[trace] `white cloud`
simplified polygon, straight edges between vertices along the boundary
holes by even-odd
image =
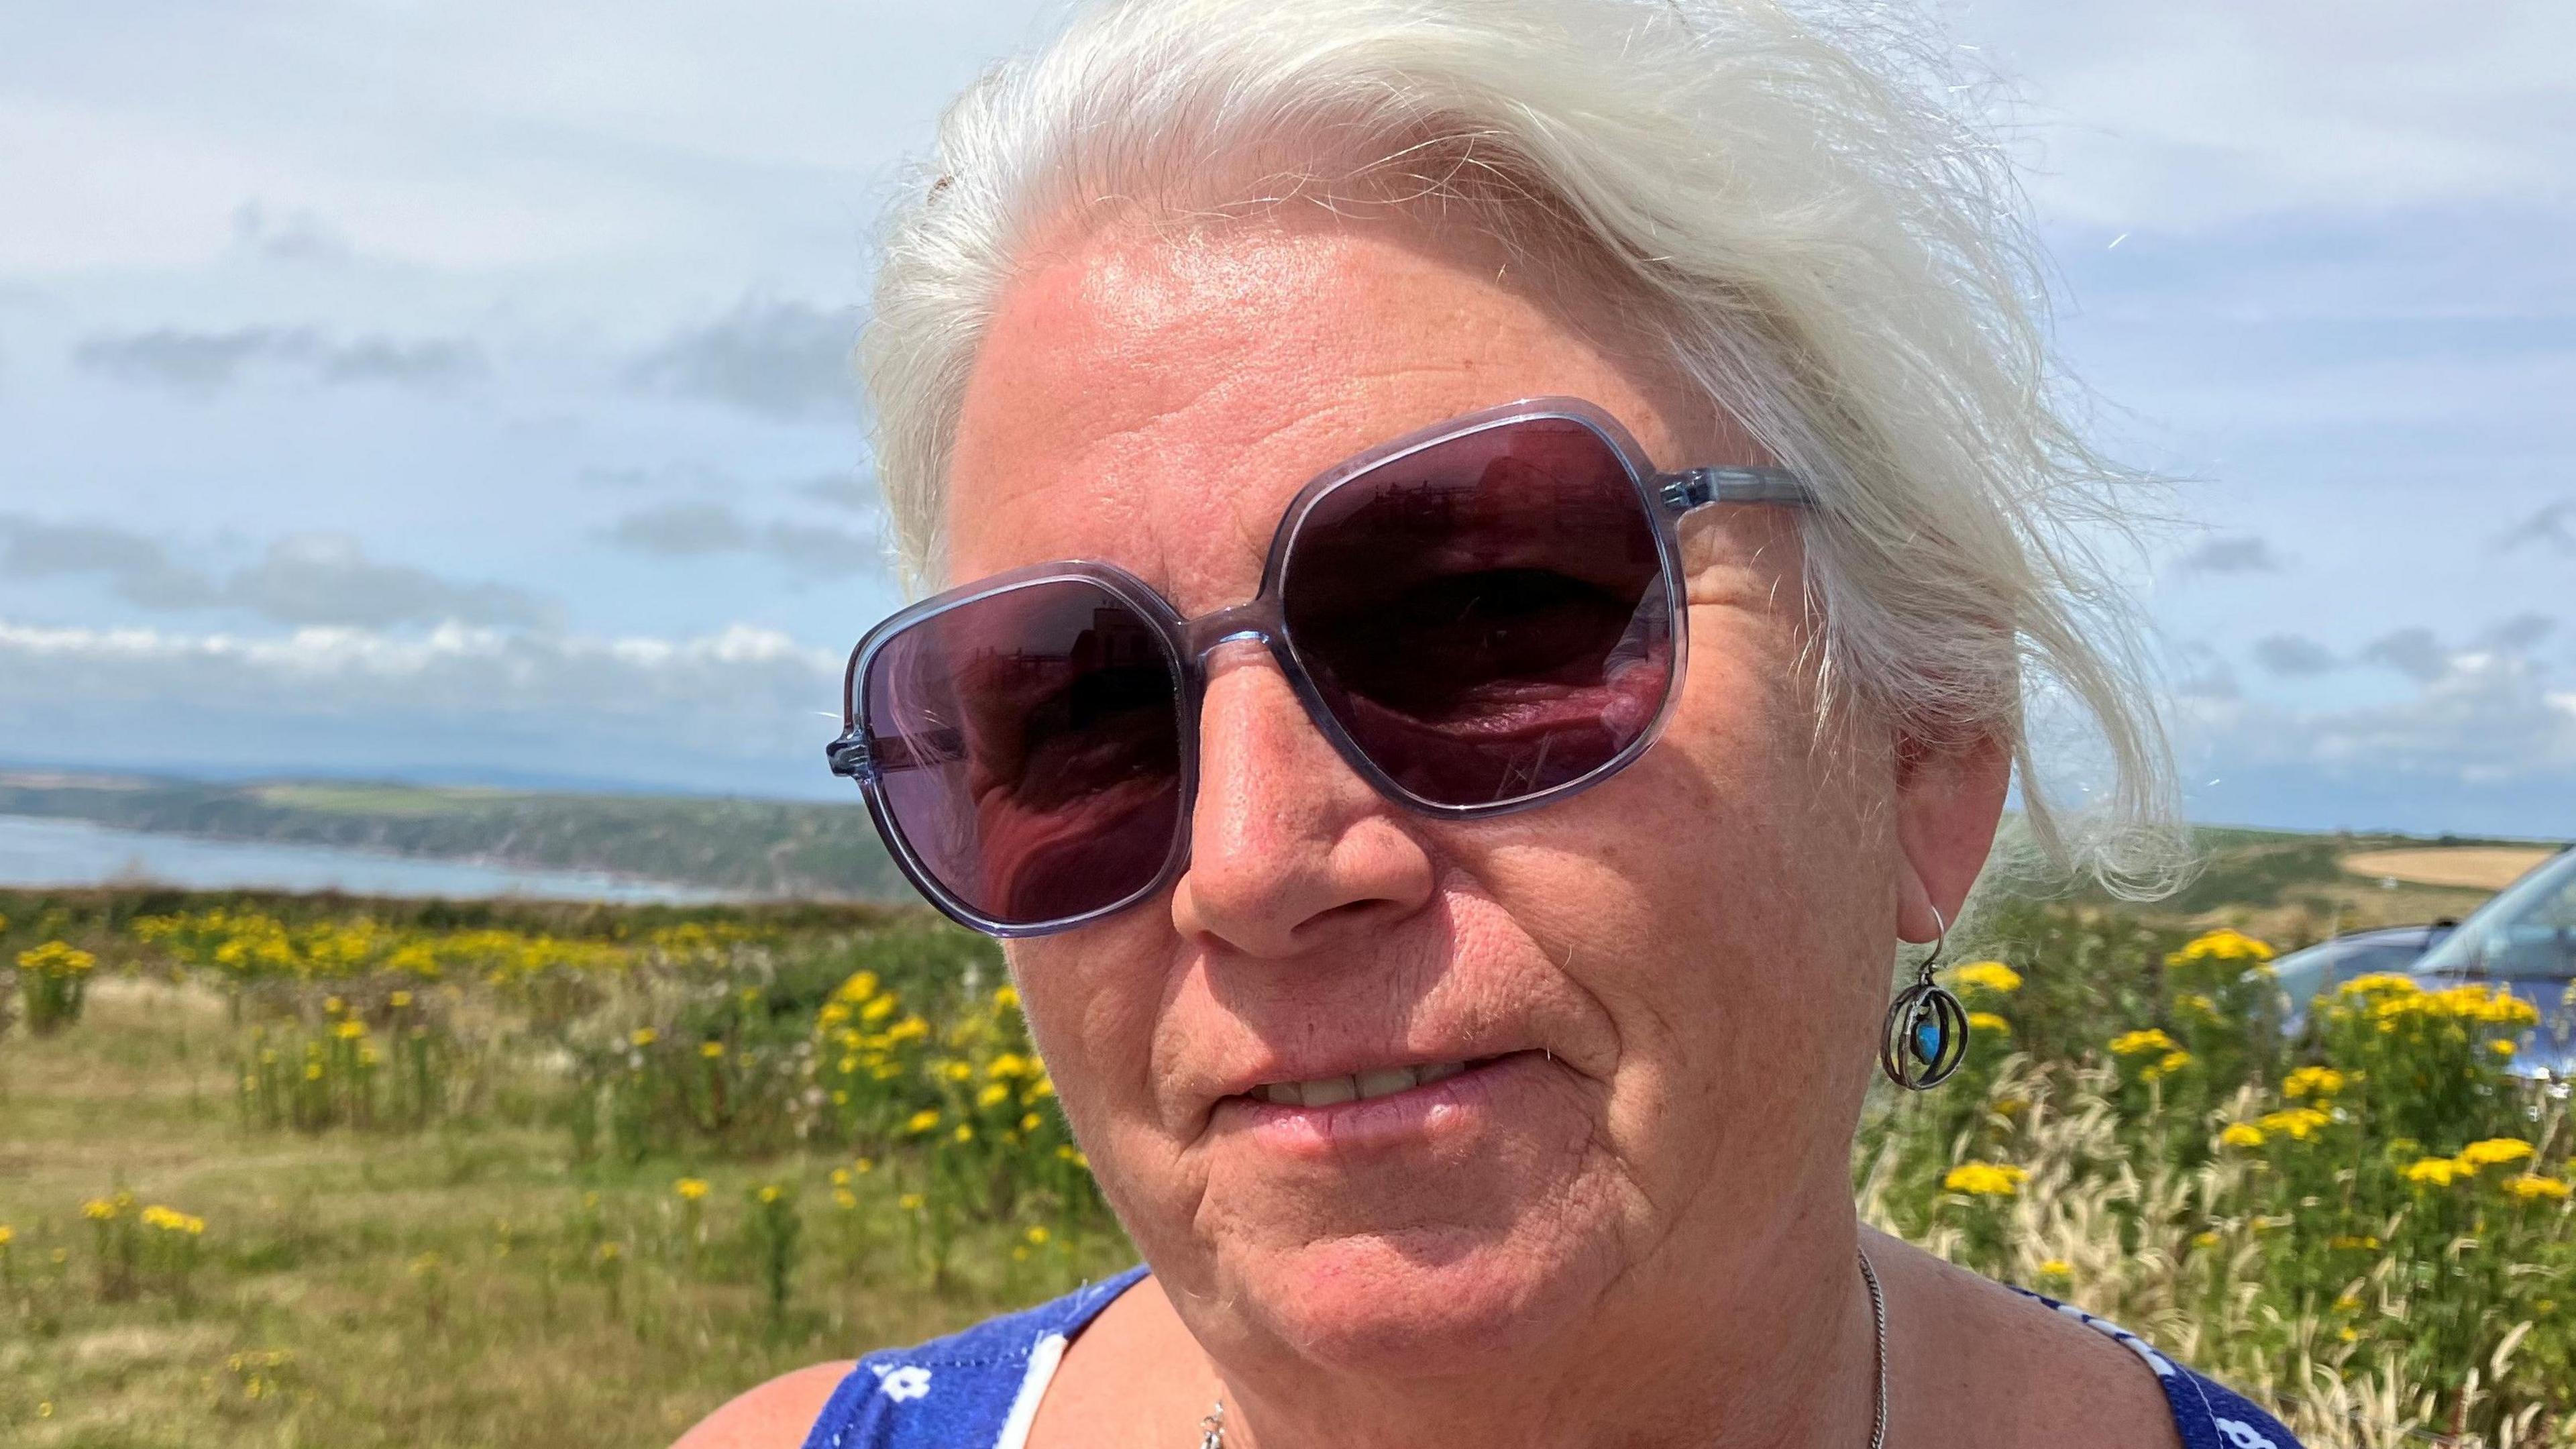
[[[800,758],[830,735],[843,659],[770,630],[740,624],[694,638],[597,637],[501,630],[450,623],[416,635],[349,627],[312,627],[266,635],[131,628],[52,627],[0,621],[0,749],[24,758],[46,753],[45,734],[63,721],[112,714],[193,730],[204,720],[229,721],[255,735],[271,723],[288,728],[323,719],[348,732],[407,728],[424,718],[562,745],[646,735],[734,757]],[[79,743],[60,737],[56,751]]]
[[[2292,214],[2366,218],[2402,208],[2496,202],[2563,213],[2576,207],[2563,150],[2576,125],[2576,88],[2568,85],[2567,56],[2576,53],[2576,8],[2537,0],[2459,7],[2400,0],[2181,0],[2153,6],[2069,5],[2059,0],[2015,0],[1962,13],[1953,21],[2032,101],[2017,116],[2023,152],[2038,165],[2032,191],[2052,221],[2183,234]]]
[[[2332,709],[2302,709],[2236,692],[2184,686],[2177,701],[2186,752],[2240,774],[2284,766],[2387,780],[2407,779],[2434,790],[2521,780],[2576,787],[2576,694],[2556,687],[2548,663],[2521,649],[2491,641],[2484,646],[2444,647],[2425,629],[2409,629],[2372,643],[2362,657],[2390,666],[2418,686],[2403,697]],[[2426,802],[2438,809],[2438,792]]]

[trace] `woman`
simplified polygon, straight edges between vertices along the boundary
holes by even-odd
[[[1872,1065],[1929,1086],[1965,1045],[1954,1002],[1927,985],[1888,1000],[1890,951],[1940,938],[1982,869],[2017,765],[2026,820],[2044,847],[2133,870],[2165,794],[2156,733],[2070,524],[2101,519],[2118,479],[2049,408],[2008,176],[1862,26],[1842,36],[1767,8],[1591,0],[1138,0],[1093,9],[1041,55],[987,78],[946,119],[937,169],[895,224],[866,352],[884,482],[913,581],[953,587],[874,630],[855,658],[835,769],[860,781],[905,870],[951,916],[999,935],[1071,1124],[1148,1268],[942,1342],[788,1375],[718,1411],[688,1442],[755,1445],[1905,1445],[2289,1446],[2278,1423],[2121,1334],[1961,1271],[1857,1224],[1848,1160]],[[2118,772],[2106,824],[2081,845],[2027,765],[2024,698],[2043,689],[2091,716]]]

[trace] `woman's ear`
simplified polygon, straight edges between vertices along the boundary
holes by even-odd
[[[1896,756],[1896,831],[1900,857],[1898,935],[1909,941],[1934,941],[1948,923],[1955,923],[1991,848],[2011,777],[2012,755],[2001,737],[1988,733],[1954,744],[1935,746],[1913,735],[1900,735]]]

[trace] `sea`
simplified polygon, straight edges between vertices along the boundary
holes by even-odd
[[[742,899],[741,893],[587,871],[530,868],[473,861],[403,856],[342,847],[233,841],[116,828],[81,820],[0,815],[0,886],[27,887],[151,883],[198,889],[264,888],[292,891],[336,890],[355,895],[465,899],[515,897],[531,899],[690,904]]]

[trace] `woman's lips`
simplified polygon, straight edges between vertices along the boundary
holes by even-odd
[[[1552,1059],[1540,1051],[1521,1051],[1494,1057],[1370,1071],[1312,1082],[1266,1084],[1247,1093],[1222,1099],[1212,1125],[1219,1131],[1246,1131],[1258,1142],[1283,1150],[1310,1154],[1371,1147],[1398,1146],[1469,1127],[1489,1113],[1498,1096],[1527,1087],[1536,1072],[1554,1070]],[[1393,1073],[1409,1073],[1411,1082],[1398,1086]],[[1363,1086],[1377,1090],[1363,1096]]]

